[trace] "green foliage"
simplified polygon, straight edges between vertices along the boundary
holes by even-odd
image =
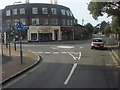
[[[105,11],[104,8],[105,7],[107,3],[103,2],[90,2],[88,6],[88,10],[90,11],[90,14],[92,14],[92,17],[97,20],[98,15],[99,16],[103,16]]]
[[[99,29],[96,27],[93,28],[93,33],[96,34],[98,33]]]
[[[90,34],[94,33],[93,32],[93,26],[89,23],[88,22],[85,26],[85,28],[89,33]]]
[[[100,27],[100,31],[103,35],[105,32],[105,28],[107,24],[106,20],[105,22],[104,20],[103,22],[101,22]]]
[[[88,10],[90,11],[90,15],[91,13],[94,19],[97,19],[98,16],[103,16],[105,12],[106,13],[107,13],[109,17],[111,15],[116,16],[120,16],[120,1],[118,2],[90,2],[88,6]]]
[[[111,28],[110,24],[107,24],[104,29],[105,34],[110,34],[111,32]]]
[[[83,33],[84,37],[84,38],[88,38],[91,37],[92,33],[93,35],[93,31],[94,27],[89,23],[88,23],[84,26],[85,28],[85,29]]]
[[[115,33],[118,33],[118,31],[120,27],[120,1],[116,2],[90,2],[88,5],[88,9],[90,12],[91,15],[92,13],[92,17],[97,20],[97,19],[99,16],[103,16],[105,12],[106,14],[107,12],[108,16],[115,16],[111,19],[113,20],[111,25],[111,29],[114,34]],[[101,23],[100,30],[102,33],[107,32],[105,33],[112,32],[110,31],[110,27],[108,24],[106,27],[105,23]]]
[[[117,17],[112,17],[111,29],[113,33],[117,33],[118,31],[118,22],[119,24],[118,19]]]

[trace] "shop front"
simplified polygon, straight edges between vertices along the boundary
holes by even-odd
[[[73,33],[74,35],[73,31],[73,27],[61,27],[62,36],[62,40],[73,40]]]
[[[41,41],[39,42],[44,41],[54,41],[61,40],[61,34],[60,27],[58,26],[30,26],[30,29],[28,31],[28,41]]]

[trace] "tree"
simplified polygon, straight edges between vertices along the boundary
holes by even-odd
[[[96,34],[98,33],[99,29],[95,26],[93,29],[93,33]]]
[[[105,34],[105,28],[107,24],[107,23],[108,22],[104,21],[100,23],[100,32],[103,34]]]
[[[84,33],[84,37],[86,38],[91,37],[93,33],[93,29],[94,29],[92,25],[89,23],[88,23],[84,26],[85,28],[85,29],[83,33]]]
[[[104,29],[106,35],[108,36],[111,32],[111,28],[110,24],[107,24]]]
[[[120,1],[118,2],[90,2],[88,6],[88,10],[90,11],[90,14],[92,14],[93,18],[97,20],[98,16],[102,16],[106,13],[109,15],[107,16],[112,16],[110,15],[120,17]],[[119,19],[120,19],[120,18],[119,17]]]
[[[113,16],[112,18],[111,29],[114,34],[116,34],[118,31],[118,25],[119,21],[118,23],[118,18]]]
[[[119,29],[117,33],[118,33],[119,37],[119,43],[120,41],[120,1],[116,2],[90,2],[88,5],[88,9],[90,12],[91,15],[92,13],[93,18],[97,20],[98,17],[101,16],[102,16],[106,13],[109,15],[107,16],[112,16],[117,17],[117,19],[119,23],[118,24],[118,29]],[[119,45],[120,47],[120,44]]]
[[[87,29],[90,35],[91,34],[93,33],[93,26],[89,23],[88,22],[85,26],[85,29]]]

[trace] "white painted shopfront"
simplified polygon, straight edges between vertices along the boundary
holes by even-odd
[[[44,40],[42,41],[46,40],[50,40],[48,39],[53,40],[61,40],[62,38],[61,33],[60,26],[29,26],[29,29],[27,35],[28,33],[28,41],[37,41]]]

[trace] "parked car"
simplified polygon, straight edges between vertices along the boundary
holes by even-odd
[[[104,47],[104,43],[105,43],[102,38],[94,38],[92,42],[91,43],[91,49],[95,48],[99,48]]]

